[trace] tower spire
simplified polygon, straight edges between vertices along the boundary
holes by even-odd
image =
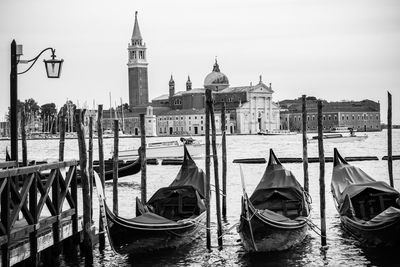
[[[190,79],[190,77],[188,74],[188,79],[186,83],[186,91],[190,91],[192,88],[192,83]]]
[[[132,44],[136,43],[134,42],[136,41],[140,41],[139,45],[140,43],[141,45],[142,38],[137,17],[138,11],[135,11],[135,20],[133,32],[131,40],[132,40]]]

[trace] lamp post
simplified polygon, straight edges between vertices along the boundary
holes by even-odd
[[[28,60],[20,60],[20,56],[22,55],[22,45],[17,45],[14,39],[11,44],[11,61],[10,84],[10,125],[11,147],[11,160],[18,161],[18,124],[17,113],[18,115],[17,104],[18,97],[17,90],[17,76],[25,73],[29,71],[33,66],[41,55],[46,51],[51,50],[52,54],[52,58],[44,61],[48,78],[58,78],[60,77],[63,59],[60,60],[56,59],[55,49],[49,47],[41,51],[37,56],[32,59]],[[32,63],[25,71],[18,73],[17,67],[20,62],[25,64]]]

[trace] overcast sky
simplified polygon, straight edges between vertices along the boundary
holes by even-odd
[[[30,59],[49,46],[54,47],[58,57],[65,60],[61,79],[47,79],[43,62],[50,54],[45,54],[28,73],[18,76],[18,95],[21,100],[33,97],[40,105],[54,101],[59,108],[68,98],[82,106],[85,101],[90,108],[100,103],[109,109],[109,91],[112,96],[112,104],[128,101],[127,47],[131,37],[134,24],[134,14],[137,9],[141,33],[147,48],[150,99],[168,93],[168,80],[173,73],[177,91],[184,90],[186,79],[189,74],[194,87],[202,87],[205,76],[211,71],[216,55],[222,72],[228,76],[231,86],[240,86],[257,83],[261,74],[266,85],[271,81],[274,92],[273,100],[293,99],[305,94],[332,101],[370,99],[381,103],[382,121],[386,121],[387,107],[387,89],[393,93],[393,123],[400,123],[400,1],[396,0],[334,0],[330,1],[318,0],[286,1],[282,0],[216,1],[136,1],[124,0],[112,1],[0,0],[0,120],[6,112],[9,102],[10,45],[12,39],[25,46],[23,59]],[[26,69],[25,65],[19,64],[19,71]]]

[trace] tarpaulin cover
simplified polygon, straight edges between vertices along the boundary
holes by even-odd
[[[342,215],[354,214],[354,210],[351,201],[351,199],[362,192],[367,189],[373,189],[385,193],[392,194],[395,196],[400,196],[399,192],[384,182],[375,180],[359,168],[348,164],[339,154],[335,148],[334,165],[332,176],[331,189],[333,194],[339,205],[339,213]]]
[[[151,224],[176,224],[176,222],[163,217],[158,215],[154,213],[149,212],[128,220],[136,223]]]
[[[343,203],[347,195],[350,199],[361,192],[368,188],[369,188],[388,193],[399,194],[394,188],[390,187],[387,183],[380,181],[376,181],[363,171],[357,167],[353,166],[349,164],[344,164],[342,163],[337,165],[333,168],[332,179],[331,185],[332,191],[337,200],[339,204]]]
[[[163,209],[168,206],[181,205],[191,205],[196,206],[196,214],[206,210],[201,198],[204,198],[205,188],[205,175],[203,171],[197,167],[195,163],[190,156],[187,150],[186,146],[184,146],[185,156],[180,171],[170,186],[159,189],[150,199],[147,204],[157,209]]]
[[[189,185],[194,187],[198,191],[200,195],[204,198],[205,192],[205,174],[202,169],[198,168],[196,164],[190,156],[185,145],[184,148],[184,158],[183,163],[179,172],[174,180],[170,185],[170,187],[174,186],[178,186]]]
[[[285,169],[281,164],[271,150],[270,156],[270,160],[261,180],[254,191],[250,198],[250,200],[253,204],[261,201],[265,201],[275,193],[278,193],[290,200],[297,200],[303,203],[303,189],[296,179],[292,172]]]
[[[398,220],[400,217],[400,209],[396,208],[391,206],[370,220],[366,222],[367,225],[374,224],[378,224],[384,221],[385,222],[389,222]]]

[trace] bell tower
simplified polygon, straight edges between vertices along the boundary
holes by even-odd
[[[128,64],[129,94],[129,103],[131,107],[145,106],[149,103],[148,94],[148,78],[147,65],[148,67],[146,52],[146,46],[142,38],[139,27],[137,16],[137,10],[135,13],[135,21],[131,41],[128,45]]]

